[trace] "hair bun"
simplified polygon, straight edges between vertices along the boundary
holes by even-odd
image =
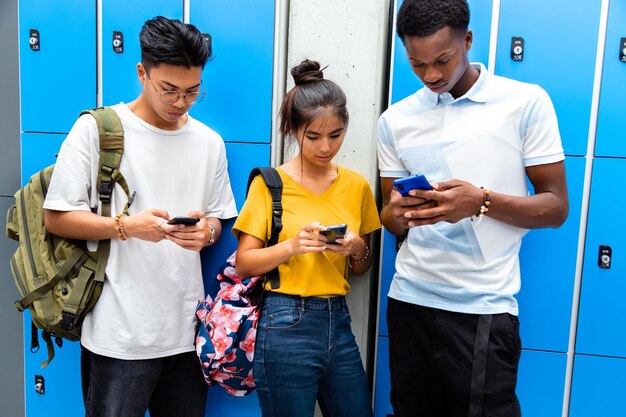
[[[300,85],[312,82],[316,82],[324,79],[323,73],[318,62],[306,59],[291,70],[295,85]]]

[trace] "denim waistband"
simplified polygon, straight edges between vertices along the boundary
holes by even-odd
[[[346,301],[344,296],[326,297],[303,297],[295,295],[284,294],[271,291],[268,291],[265,295],[265,304],[301,306],[306,309],[321,310],[336,310],[345,308],[347,306]]]

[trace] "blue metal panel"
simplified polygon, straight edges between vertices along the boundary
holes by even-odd
[[[42,134],[24,133],[21,136],[22,160],[22,169],[21,171],[22,185],[26,184],[29,180],[31,175],[48,166],[56,162],[56,156],[66,135],[58,134]]]
[[[532,230],[524,237],[520,254],[522,285],[518,298],[520,309],[520,331],[525,348],[566,352],[568,347],[571,311],[576,264],[585,164],[584,158],[568,157],[565,162],[570,204],[569,216],[564,225],[558,229],[540,229]]]
[[[587,146],[592,92],[594,78],[601,0],[579,1],[574,7],[560,2],[547,2],[540,0],[529,0],[522,2],[504,1],[501,5],[495,73],[522,81],[539,84],[549,93],[555,105],[564,146],[567,155],[585,155]],[[517,63],[511,59],[511,37],[523,37],[525,44],[524,60]]]
[[[30,353],[30,343],[31,317],[27,310],[24,314],[25,378],[26,417],[37,417],[51,414],[51,410],[62,410],[63,416],[79,416],[84,415],[80,382],[80,343],[64,341],[63,349],[56,347],[56,355],[52,363],[43,370],[39,364],[47,359],[47,350],[44,342],[40,339],[41,348],[36,354]],[[22,137],[22,184],[27,183],[32,175],[47,166],[55,163],[55,156],[58,152],[65,135],[55,134],[32,134],[24,133]],[[45,380],[45,394],[41,395],[34,392],[35,375],[42,375]]]
[[[240,210],[245,200],[246,187],[249,174],[252,168],[259,166],[269,166],[270,162],[270,144],[260,144],[228,143],[227,141],[226,146],[230,179],[238,210]],[[205,281],[214,279],[218,268],[224,263],[228,256],[234,252],[237,246],[237,240],[231,232],[232,227],[234,223],[234,219],[222,222],[223,229],[221,237],[217,244],[212,247],[204,249],[202,253],[203,274]]]
[[[193,0],[190,3],[190,20],[204,32],[208,32],[213,38],[214,59],[207,63],[204,71],[203,82],[207,92],[205,100],[192,108],[191,114],[217,131],[226,141],[270,143],[273,64],[274,9],[274,2],[247,0],[228,2]]]
[[[22,130],[32,132],[68,132],[81,110],[96,106],[96,19],[95,2],[85,2],[81,0],[68,0],[61,4],[44,0],[19,0],[21,101]],[[39,30],[40,37],[40,51],[31,50],[29,42],[31,29]]]
[[[596,156],[617,156],[626,157],[626,135],[624,127],[624,111],[626,105],[626,62],[620,61],[618,53],[620,45],[620,39],[626,37],[626,32],[624,28],[626,24],[626,2],[620,1],[610,1],[609,18],[607,32],[598,119],[596,142]]]
[[[626,334],[623,330],[626,313],[626,305],[623,298],[626,293],[626,266],[625,249],[626,224],[622,219],[626,205],[626,193],[616,190],[616,184],[626,171],[626,159],[613,159],[595,158],[594,163],[585,251],[576,352],[611,356],[626,357]],[[599,245],[607,245],[612,248],[613,254],[610,269],[603,269],[598,266]]]
[[[145,21],[159,15],[170,18],[182,20],[182,1],[160,0],[153,0],[149,2],[134,0],[103,0],[102,10],[103,66],[103,104],[108,105],[116,104],[122,101],[129,102],[135,99],[141,92],[141,85],[138,80],[136,69],[136,64],[141,62],[141,53],[139,43],[139,34]],[[124,37],[123,52],[119,53],[114,52],[113,45],[113,31],[122,32]]]
[[[469,58],[471,62],[481,62],[486,66],[488,62],[491,31],[492,0],[470,0],[469,3],[471,16],[469,28],[473,34],[473,45],[469,52]],[[392,104],[404,98],[413,93],[423,86],[421,82],[411,69],[411,66],[406,55],[405,49],[400,38],[395,34],[395,44],[393,58],[393,66]],[[398,10],[402,2],[398,1]]]
[[[561,416],[564,392],[567,357],[565,353],[558,353],[523,350],[519,367],[517,393],[522,409],[522,414],[526,417],[552,417]],[[594,415],[603,415],[607,416],[610,414],[588,414],[587,417]]]
[[[387,304],[388,294],[391,282],[395,273],[396,245],[397,240],[396,236],[392,234],[383,228],[384,233],[383,238],[383,244],[381,252],[381,269],[380,271],[381,281],[379,297],[380,297],[379,319],[379,323],[378,336],[388,336],[388,330],[386,318]]]
[[[246,187],[249,173],[253,167],[270,165],[270,144],[262,144],[226,143],[226,147],[229,167],[229,174],[238,210],[242,207],[245,200]],[[256,392],[242,398],[228,395],[225,390],[218,386],[209,389],[208,398],[207,416],[226,415],[237,409],[237,415],[243,417],[257,417],[261,415]],[[235,219],[222,222],[223,229],[221,238],[215,246],[204,249],[201,254],[204,280],[206,284],[210,280],[215,279],[217,270],[235,250],[237,246],[237,241],[231,231]]]
[[[609,416],[613,417],[625,415],[624,404],[624,388],[626,384],[626,360],[617,358],[596,357],[592,356],[576,355],[574,362],[574,369],[569,417]]]
[[[374,400],[374,417],[385,417],[389,415],[393,415],[393,410],[390,401],[390,379],[388,337],[378,337],[377,355]]]

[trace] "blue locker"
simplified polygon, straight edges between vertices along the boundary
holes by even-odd
[[[523,2],[503,1],[501,5],[495,73],[522,81],[539,84],[549,93],[554,103],[559,121],[559,125],[566,154],[582,156],[586,153],[599,25],[601,0],[577,2],[574,7],[562,2],[547,2],[539,0],[530,0]],[[511,59],[511,37],[523,37],[525,45],[522,62],[516,62]]]
[[[240,210],[245,200],[245,195],[248,177],[251,169],[257,166],[269,166],[270,162],[270,144],[230,143],[226,142],[226,148],[228,163],[228,170],[231,184],[237,205],[237,209]],[[231,230],[234,223],[234,219],[222,222],[223,229],[221,237],[217,244],[203,250],[202,255],[203,275],[205,283],[215,278],[218,269],[235,250],[237,246],[237,241]]]
[[[492,0],[469,0],[468,2],[470,9],[470,22],[469,29],[471,29],[473,34],[473,44],[469,52],[469,58],[471,62],[480,62],[487,66],[488,62],[491,31],[492,5]],[[392,103],[399,101],[404,98],[413,93],[423,86],[421,82],[411,69],[411,66],[406,55],[405,49],[400,38],[394,32],[395,44],[393,56],[393,71],[392,80],[393,84],[391,89]],[[398,1],[398,10],[402,2]]]
[[[208,62],[205,68],[203,82],[207,95],[203,102],[193,108],[191,114],[208,125],[221,134],[225,141],[270,143],[273,64],[274,2],[262,2],[251,0],[232,2],[212,2],[192,0],[190,6],[190,21],[203,31],[210,33],[213,39],[214,58]]]
[[[626,4],[622,1],[611,1],[609,8],[609,17],[606,40],[598,118],[598,124],[596,134],[596,145],[595,152],[596,156],[613,156],[626,157],[626,137],[623,124],[624,116],[624,110],[626,106],[626,85],[624,81],[626,77],[626,62],[619,59],[619,50],[625,47],[620,45],[621,38],[626,38],[624,27],[626,23]]]
[[[569,417],[581,417],[600,416],[613,417],[624,416],[626,412],[624,408],[624,388],[626,384],[626,359],[580,355],[576,355],[575,359]]]
[[[581,211],[583,185],[585,170],[585,159],[577,157],[566,157],[566,169],[570,206],[568,220],[558,229],[533,229],[524,237],[520,254],[521,282],[521,290],[517,297],[519,303],[520,333],[525,348],[532,349],[566,352],[568,348],[571,312]]]
[[[626,233],[626,224],[621,220],[626,204],[626,195],[618,190],[616,191],[615,183],[626,170],[626,159],[617,159],[595,158],[593,171],[585,251],[576,348],[576,353],[580,353],[621,357],[626,357],[626,334],[624,330],[623,318],[626,314],[626,305],[623,298],[626,293],[626,262],[624,262],[624,237]],[[612,248],[612,258],[610,268],[605,270],[599,266],[599,250],[601,245],[606,245]]]
[[[379,291],[380,302],[379,305],[379,313],[378,336],[388,336],[388,330],[386,318],[386,314],[388,301],[388,294],[391,282],[395,273],[395,264],[397,241],[397,237],[383,228],[383,237],[381,255],[381,268],[380,273],[381,279]]]
[[[376,371],[375,378],[374,405],[374,417],[386,417],[393,414],[393,410],[390,401],[390,381],[389,358],[389,354],[388,337],[380,336],[378,337]]]
[[[42,132],[67,133],[82,110],[96,106],[96,17],[95,2],[86,2],[79,0],[69,0],[61,4],[43,0],[20,0],[19,4],[21,115],[23,132]],[[38,43],[31,45],[31,30],[38,31]],[[30,46],[40,49],[35,51]]]
[[[567,358],[566,354],[528,350],[523,350],[520,361],[518,377],[517,394],[524,417],[560,417],[562,413]],[[586,417],[603,415],[607,417],[611,414],[599,414],[591,413]]]
[[[141,62],[141,52],[139,42],[139,34],[145,21],[159,15],[174,19],[182,20],[183,8],[183,1],[157,0],[147,2],[135,0],[103,0],[102,9],[102,40],[103,44],[102,57],[103,61],[102,90],[102,102],[106,105],[116,104],[123,101],[127,103],[135,99],[141,92],[141,85],[138,80],[136,69],[136,64]],[[117,53],[113,45],[114,37],[114,32],[121,32],[123,37],[123,49]]]
[[[47,359],[47,350],[44,342],[39,338],[40,350],[34,354],[30,352],[31,334],[31,317],[27,310],[24,314],[25,383],[26,417],[37,417],[50,414],[50,410],[63,410],[64,415],[71,417],[84,415],[80,379],[80,345],[76,342],[65,341],[62,348],[55,347],[56,356],[49,366],[42,369],[39,364]],[[23,133],[22,138],[22,184],[27,183],[31,175],[43,168],[54,163],[57,154],[65,135],[55,134],[35,134]],[[35,375],[42,375],[45,380],[45,394],[41,395],[34,392]]]

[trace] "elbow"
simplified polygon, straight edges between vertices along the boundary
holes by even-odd
[[[59,235],[59,231],[57,225],[55,221],[54,214],[49,210],[45,209],[44,212],[44,225],[46,230],[51,233],[57,235]]]
[[[551,218],[550,224],[547,226],[553,228],[558,228],[562,226],[568,218],[569,210],[569,203],[564,204],[557,207],[549,213],[545,213]]]

